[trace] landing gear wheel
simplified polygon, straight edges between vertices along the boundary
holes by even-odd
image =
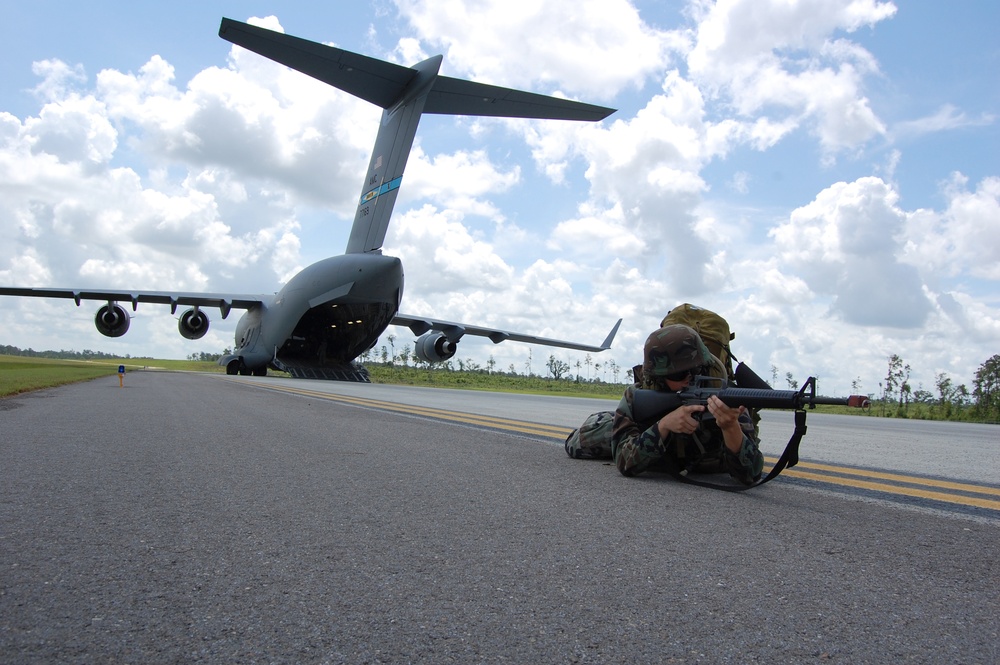
[[[267,366],[261,366],[252,370],[252,375],[262,377],[267,375]]]
[[[228,362],[226,366],[226,371],[227,375],[236,375],[239,373],[240,367],[242,363],[239,359],[234,359]]]

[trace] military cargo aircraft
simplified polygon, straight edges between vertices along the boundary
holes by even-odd
[[[424,362],[441,362],[453,357],[463,335],[485,336],[495,343],[508,340],[594,352],[608,350],[622,320],[615,324],[602,344],[595,346],[400,313],[404,274],[399,258],[383,255],[381,249],[418,123],[422,113],[586,121],[599,121],[613,113],[614,109],[438,75],[443,58],[439,54],[409,68],[226,18],[222,19],[219,37],[373,103],[384,109],[345,254],[326,258],[303,269],[273,295],[86,289],[0,287],[0,295],[73,299],[79,307],[82,300],[104,301],[94,318],[97,329],[106,336],[119,337],[129,330],[130,315],[122,303],[130,303],[134,312],[139,302],[169,305],[173,314],[184,305],[178,324],[180,335],[192,340],[202,338],[210,326],[205,308],[218,308],[224,320],[233,308],[246,310],[236,326],[234,351],[220,360],[230,374],[265,375],[268,367],[289,372],[294,377],[367,382],[368,374],[354,360],[373,346],[389,325],[406,326],[417,338],[414,352]]]

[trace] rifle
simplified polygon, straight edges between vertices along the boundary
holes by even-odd
[[[633,420],[637,423],[651,423],[681,406],[692,405],[707,405],[709,396],[715,395],[730,407],[744,406],[756,409],[782,409],[800,411],[814,409],[817,404],[850,406],[864,409],[870,407],[869,398],[859,395],[852,395],[844,398],[816,396],[816,379],[810,376],[799,390],[776,390],[769,388],[752,388],[730,387],[724,379],[699,375],[693,379],[693,385],[679,392],[672,393],[646,389],[636,389],[633,394]],[[710,420],[714,417],[707,410],[700,413],[702,420]]]

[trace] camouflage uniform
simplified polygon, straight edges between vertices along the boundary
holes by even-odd
[[[704,423],[692,434],[671,433],[665,438],[660,437],[656,421],[643,430],[632,418],[633,391],[638,387],[667,391],[666,376],[688,371],[695,375],[713,371],[716,362],[694,329],[681,325],[671,325],[654,332],[648,338],[645,346],[641,385],[627,387],[615,413],[611,445],[613,458],[618,469],[625,477],[651,470],[717,472],[726,471],[737,481],[749,485],[759,479],[763,468],[763,460],[753,422],[747,413],[738,418],[744,434],[739,454],[732,453],[724,444],[723,433],[713,419]]]

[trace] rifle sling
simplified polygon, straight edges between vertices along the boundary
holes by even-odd
[[[767,475],[759,481],[751,485],[729,485],[695,480],[675,469],[671,469],[671,474],[683,482],[703,487],[732,492],[741,492],[764,484],[775,478],[786,468],[794,467],[799,461],[798,452],[800,441],[807,431],[806,422],[806,411],[798,409],[795,413],[795,427],[793,433],[780,457]]]

